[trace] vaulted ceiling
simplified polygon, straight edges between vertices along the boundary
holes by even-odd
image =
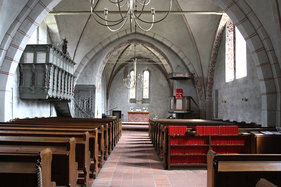
[[[149,34],[146,33],[137,28],[136,31],[146,35],[153,36],[160,42],[168,41],[171,46],[167,46],[173,48],[175,52],[181,56],[185,56],[192,65],[196,73],[200,77],[206,78],[213,45],[222,14],[220,8],[210,0],[173,0],[172,13],[163,21],[154,25]],[[107,44],[110,38],[118,38],[118,34],[111,32],[104,26],[99,25],[90,14],[90,5],[89,0],[62,0],[51,12],[44,22],[49,22],[50,31],[50,35],[53,41],[58,42],[57,34],[62,38],[66,37],[68,41],[68,51],[78,66],[89,52],[100,45]],[[123,63],[127,62],[137,56],[159,64],[164,63],[160,56],[155,50],[144,44],[138,43],[134,44],[130,43],[116,50],[109,59],[106,67],[111,74]],[[146,10],[150,11],[150,7],[155,7],[156,13],[156,20],[162,17],[165,14],[158,14],[157,11],[168,11],[170,0],[151,0],[151,6]],[[118,10],[107,0],[101,0],[94,10],[102,12],[106,6],[109,10]],[[126,23],[123,29],[120,30],[119,33],[125,31],[128,35],[130,32],[129,27],[129,23]],[[166,67],[163,67],[169,74],[172,70]],[[57,25],[57,29],[54,29],[54,21]],[[113,19],[118,19],[118,16],[115,14]],[[152,19],[145,15],[146,20]],[[113,76],[108,73],[108,77]],[[181,52],[185,55],[180,55]],[[148,27],[146,24],[144,27]]]

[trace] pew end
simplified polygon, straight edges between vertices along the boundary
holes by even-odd
[[[52,155],[52,151],[48,148],[38,152],[22,153],[9,151],[5,153],[5,150],[1,150],[0,155],[0,172],[1,186],[12,186],[33,187],[41,186],[44,187],[49,187],[49,186],[53,187],[57,186],[55,182],[51,181],[51,173]]]
[[[261,178],[263,178],[275,184],[281,184],[281,154],[217,154],[213,151],[210,150],[208,153],[207,180],[207,187],[222,187],[226,186],[230,187],[243,186],[256,186]]]

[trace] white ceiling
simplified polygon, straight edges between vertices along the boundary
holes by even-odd
[[[210,60],[211,52],[217,29],[221,16],[222,15],[212,14],[203,15],[199,14],[183,13],[181,14],[171,14],[163,21],[155,25],[150,32],[155,33],[174,45],[184,53],[188,58],[194,67],[195,70],[200,77],[207,77],[208,65]],[[89,19],[89,14],[83,13],[82,15],[81,11],[90,12],[89,0],[63,0],[51,11],[55,12],[68,11],[80,12],[80,14],[60,15],[55,16],[57,23],[59,34],[62,38],[66,37],[69,45],[68,48],[70,55],[73,58],[76,49],[77,51],[74,60],[78,65],[89,51],[99,44],[107,40],[107,38],[115,34],[111,32],[105,27],[100,25],[92,18]],[[115,66],[119,66],[120,64],[132,59],[136,56],[142,57],[146,59],[150,59],[156,63],[162,63],[161,56],[148,46],[137,43],[136,46],[133,44],[129,44],[115,51],[111,56],[108,62],[107,68],[111,69]],[[173,11],[221,11],[221,9],[210,0],[173,0]],[[169,6],[169,0],[151,0],[152,6],[156,8],[157,19],[162,16],[157,14],[157,10],[167,10]],[[101,0],[95,10],[103,10],[105,6],[112,10],[117,8],[106,0]],[[146,19],[151,19],[150,16],[145,16]],[[128,23],[123,28],[129,28]],[[118,19],[116,13],[113,18]],[[137,52],[133,52],[135,48]],[[166,65],[166,71],[168,71]]]

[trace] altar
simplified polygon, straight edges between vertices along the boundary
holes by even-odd
[[[139,111],[140,112],[136,111],[129,111],[128,114],[128,122],[149,122],[149,112]]]

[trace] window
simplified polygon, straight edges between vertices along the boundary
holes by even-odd
[[[246,42],[242,35],[238,29],[239,28],[235,27],[235,38],[236,36],[235,43],[235,57],[236,69],[236,79],[242,78],[247,76],[247,55]]]
[[[143,73],[143,99],[149,99],[149,71],[147,70],[146,69]]]
[[[247,54],[246,42],[242,35],[238,29],[238,28],[234,27],[233,23],[231,21],[227,23],[226,30],[226,36],[225,57],[225,80],[226,82],[230,82],[236,79],[242,78],[247,76],[247,57],[246,52]]]
[[[232,22],[228,22],[226,26],[226,35],[225,58],[225,81],[228,82],[233,81],[234,79],[234,26]]]
[[[129,88],[130,86],[129,91],[129,95],[130,99],[135,99],[136,97],[136,91],[135,87],[136,89],[135,80],[135,73],[132,69],[130,72],[130,84]]]
[[[144,103],[149,103],[150,91],[150,72],[147,70],[143,71],[143,73],[136,76],[135,78],[135,71],[133,70],[131,70],[129,74],[130,75],[129,78],[129,97],[130,103],[135,103],[141,101]],[[139,94],[142,94],[142,99],[140,100]]]
[[[46,24],[44,23],[46,22],[42,22],[36,29],[31,36],[31,37],[28,42],[28,44],[47,44],[48,42],[48,28]]]

